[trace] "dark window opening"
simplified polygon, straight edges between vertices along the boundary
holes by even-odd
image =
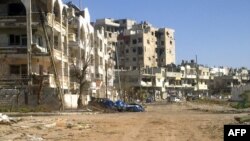
[[[129,49],[126,49],[126,53],[129,53]]]
[[[9,45],[17,45],[26,46],[27,44],[27,35],[18,35],[10,34],[9,37]]]
[[[131,42],[133,42],[133,44],[137,44],[137,40],[135,39]]]
[[[133,52],[136,53],[136,48],[133,48]]]
[[[10,74],[19,75],[20,73],[20,66],[18,65],[10,65]]]
[[[142,38],[140,38],[142,37],[138,38],[138,42],[141,43],[142,43]]]
[[[143,51],[143,48],[142,47],[138,47],[138,55],[142,55]]]
[[[163,41],[161,41],[161,45],[164,45],[166,43]]]
[[[21,16],[26,15],[26,11],[24,5],[21,3],[11,3],[13,4],[9,4],[8,7],[8,15],[11,16]]]

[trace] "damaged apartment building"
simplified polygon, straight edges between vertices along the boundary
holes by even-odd
[[[96,38],[101,31],[96,32],[90,22],[90,17],[88,9],[81,10],[71,3],[64,4],[62,0],[0,0],[0,55],[0,87],[1,95],[9,98],[10,102],[16,97],[10,93],[20,93],[24,97],[20,100],[24,103],[33,105],[38,104],[49,103],[53,104],[61,100],[66,107],[76,107],[78,102],[70,103],[78,98],[80,82],[74,75],[74,71],[82,69],[86,62],[86,58],[90,58],[86,73],[85,79],[90,83],[84,89],[84,102],[86,105],[91,96],[96,96],[97,90],[97,84],[101,81],[106,87],[105,82],[106,74],[109,74],[108,80],[111,87],[113,84],[112,79],[113,65],[105,65],[109,62],[112,64],[108,46],[100,45],[101,42],[105,43],[105,38],[98,39],[98,44]],[[96,50],[100,46],[105,47],[103,55],[103,60],[99,59],[102,65],[97,67],[96,54]],[[102,75],[96,73],[96,68],[101,68]],[[105,73],[105,66],[107,66],[108,73]]]
[[[175,63],[175,47],[174,30],[169,28],[157,28],[146,22],[136,23],[136,21],[128,19],[111,19],[108,18],[104,19],[98,19],[94,24],[96,28],[103,28],[105,32],[105,37],[107,37],[109,42],[116,47],[115,57],[116,55],[116,77],[115,84],[118,89],[122,90],[130,88],[135,89],[142,88],[148,90],[152,90],[154,86],[152,84],[146,85],[148,83],[152,83],[153,76],[156,75],[152,72],[149,74],[150,69],[159,67],[163,67]]]

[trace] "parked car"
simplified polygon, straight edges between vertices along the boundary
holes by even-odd
[[[114,104],[114,105],[117,109],[119,112],[126,111],[127,105],[126,103],[120,100],[117,100]]]
[[[139,104],[134,103],[127,105],[126,110],[126,111],[135,112],[144,112],[145,110],[143,106]]]

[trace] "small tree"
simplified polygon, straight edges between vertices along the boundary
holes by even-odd
[[[77,101],[78,107],[78,109],[83,108],[83,104],[82,102],[85,88],[89,88],[89,81],[87,80],[87,76],[89,68],[90,65],[93,64],[93,55],[92,57],[91,52],[93,47],[89,47],[91,48],[87,51],[83,52],[83,53],[80,57],[79,63],[77,65],[77,61],[73,61],[72,57],[74,56],[72,54],[71,59],[71,64],[73,68],[72,75],[73,79],[75,79],[80,86],[79,87],[79,97]]]

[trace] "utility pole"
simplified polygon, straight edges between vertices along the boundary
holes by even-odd
[[[116,59],[117,63],[116,61],[117,68],[118,80],[119,85],[118,83],[119,87],[118,94],[121,99],[121,81],[120,76],[119,63],[118,53],[118,49],[116,45],[115,53],[116,51]]]
[[[196,56],[196,65],[195,63],[196,70],[196,74],[197,88],[197,93],[199,90],[199,68],[198,64],[197,55]]]
[[[107,63],[105,63],[105,83],[106,87],[105,91],[106,95],[106,98],[108,98],[107,87],[108,87],[107,76]]]

